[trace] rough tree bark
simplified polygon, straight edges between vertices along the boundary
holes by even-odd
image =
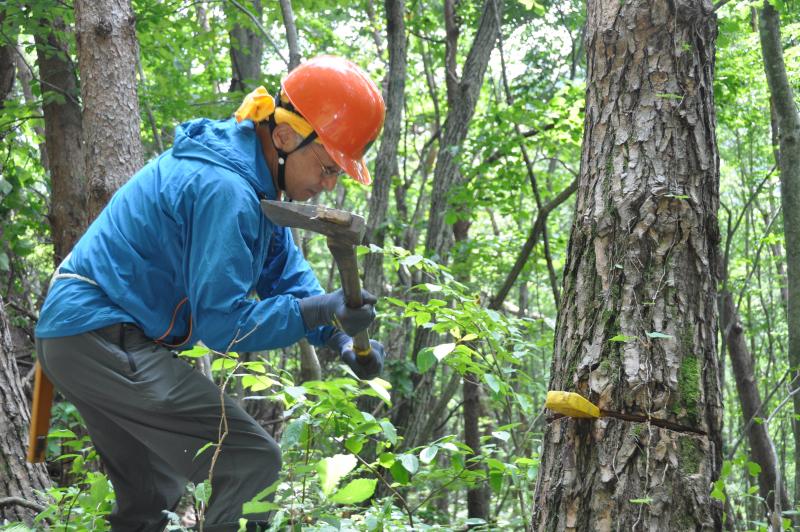
[[[43,464],[29,465],[25,460],[28,428],[30,416],[26,394],[20,377],[3,300],[0,296],[0,403],[1,407],[0,412],[0,520],[23,521],[30,525],[37,512],[32,509],[42,503],[35,491],[45,491],[51,483]],[[14,87],[15,71],[16,42],[9,42],[0,47],[0,109]],[[0,24],[6,14],[0,10]],[[0,165],[0,175],[3,169]]]
[[[37,17],[37,26],[33,32],[36,44],[38,69],[44,96],[43,109],[47,158],[50,167],[51,189],[49,219],[54,250],[54,261],[57,266],[69,252],[85,230],[87,223],[85,206],[86,200],[86,189],[81,111],[77,76],[72,63],[68,61],[68,48],[50,28],[63,31],[65,24],[61,18],[50,21]]]
[[[129,0],[76,0],[74,4],[76,33],[83,107],[82,125],[85,150],[85,165],[88,187],[88,221],[93,220],[120,186],[143,165],[143,149],[140,137],[140,125],[136,78],[136,62],[138,54],[138,43],[135,31],[135,18]]]
[[[663,428],[658,424],[605,417],[594,421],[562,418],[552,420],[545,431],[541,464],[535,494],[532,527],[536,530],[702,530],[721,529],[721,505],[708,496],[721,464],[721,410],[716,353],[716,292],[718,257],[718,158],[712,85],[717,27],[710,0],[605,0],[588,2],[586,37],[588,75],[581,171],[555,340],[550,389],[576,391],[604,409],[681,424],[681,430]]]
[[[385,5],[389,61],[385,94],[386,112],[382,138],[376,159],[374,179],[369,200],[369,212],[364,242],[382,247],[384,243],[386,230],[385,225],[390,192],[393,178],[399,174],[398,159],[398,147],[403,125],[402,116],[405,99],[406,57],[407,40],[405,28],[405,0],[385,0]],[[383,255],[379,253],[366,255],[364,270],[364,287],[376,295],[381,295],[383,291]]]
[[[786,253],[788,296],[788,351],[789,365],[794,368],[792,388],[800,387],[800,119],[786,71],[781,40],[779,15],[769,2],[765,0],[759,19],[759,30],[767,81],[777,117],[780,156],[777,161],[780,172],[782,207]],[[800,434],[800,421],[794,419],[793,426],[795,445],[795,503],[800,499]],[[793,398],[795,417],[800,416],[800,394],[795,394]]]
[[[261,77],[261,59],[263,54],[264,44],[260,34],[248,26],[236,23],[230,31],[230,54],[233,73],[229,90],[231,92],[249,90],[256,86]],[[263,12],[261,0],[252,0],[252,12],[257,18],[261,19]],[[231,15],[242,16],[233,8],[228,8]]]
[[[0,411],[0,462],[0,491],[1,499],[7,496],[19,498],[35,505],[45,503],[35,492],[40,491],[44,492],[51,484],[44,464],[30,464],[26,462],[26,448],[30,414],[15,360],[13,354],[12,344],[2,297],[0,299],[0,403],[3,407]],[[0,523],[5,519],[12,521],[22,520],[29,524],[37,512],[31,508],[9,501],[8,505],[0,502]]]

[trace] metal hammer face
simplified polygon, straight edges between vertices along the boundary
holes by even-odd
[[[306,229],[326,236],[334,241],[348,244],[354,246],[360,244],[365,231],[365,219],[361,216],[341,210],[333,209],[319,205],[313,205],[267,200],[261,200],[260,204],[263,213],[271,220],[278,225]]]

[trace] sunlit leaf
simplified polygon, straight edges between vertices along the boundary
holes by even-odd
[[[319,475],[321,488],[323,492],[326,496],[331,494],[338,484],[340,480],[356,467],[358,462],[355,456],[350,454],[338,454],[331,457],[324,458],[317,463],[317,470]]]

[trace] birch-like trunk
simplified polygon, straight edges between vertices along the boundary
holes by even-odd
[[[589,1],[586,40],[588,76],[581,172],[557,326],[550,389],[575,391],[607,410],[670,421],[686,428],[677,431],[652,424],[606,417],[593,421],[568,418],[553,419],[546,429],[534,503],[533,528],[537,530],[710,530],[721,528],[721,505],[708,495],[720,468],[721,411],[716,342],[717,325],[716,296],[718,252],[718,165],[713,94],[714,57],[717,28],[711,1],[677,0]]]

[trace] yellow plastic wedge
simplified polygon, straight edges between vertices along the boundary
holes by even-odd
[[[577,393],[562,391],[548,391],[546,399],[545,407],[555,412],[569,417],[580,418],[596,418],[600,417],[600,411],[598,407]]]

